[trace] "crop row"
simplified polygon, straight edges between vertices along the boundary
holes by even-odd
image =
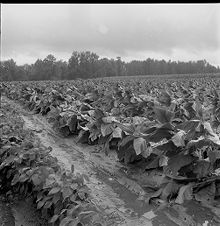
[[[89,190],[83,181],[88,179],[85,175],[75,174],[73,165],[71,171],[66,171],[60,167],[56,158],[51,156],[50,153],[52,150],[50,147],[46,148],[41,145],[40,141],[35,137],[31,131],[23,129],[23,122],[17,110],[12,108],[9,104],[3,102],[0,114],[1,119],[0,150],[0,191],[9,198],[15,198],[16,196],[20,198],[32,197],[37,209],[41,212],[43,217],[48,220],[48,225],[58,225],[62,226],[73,225],[88,225],[89,223],[93,225],[98,225],[99,217],[98,213],[89,200]]]
[[[65,82],[43,84],[34,82],[13,84],[9,83],[4,84],[5,93],[8,97],[18,100],[31,110],[46,116],[50,122],[66,136],[76,134],[78,142],[84,142],[90,144],[98,143],[103,144],[103,148],[106,153],[112,148],[116,150],[120,161],[130,165],[139,162],[143,171],[158,169],[163,173],[164,179],[161,183],[159,188],[148,200],[159,197],[167,202],[173,201],[180,204],[187,200],[193,199],[211,204],[217,203],[220,196],[220,142],[218,133],[220,122],[220,107],[219,84],[212,80],[189,80],[179,83],[171,81],[164,84],[151,81],[145,82],[145,93],[134,89],[141,86],[139,82],[128,88],[123,83],[117,83],[108,89],[109,93],[105,93],[106,82],[89,81],[87,87],[91,91],[86,93],[86,86],[80,89],[76,83],[69,84]]]

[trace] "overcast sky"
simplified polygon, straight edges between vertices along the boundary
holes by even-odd
[[[74,50],[81,51],[89,50],[95,52],[101,57],[115,58],[121,56],[122,60],[129,61],[133,59],[145,59],[149,58],[186,61],[193,60],[205,59],[213,65],[220,65],[220,4],[16,4],[2,4],[1,7],[2,12],[1,17],[1,44],[2,50],[1,54],[2,60],[13,58],[18,64],[33,63],[39,58],[44,59],[47,55],[51,53],[58,59],[68,60]]]

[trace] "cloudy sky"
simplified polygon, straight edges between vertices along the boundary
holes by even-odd
[[[122,60],[129,61],[133,59],[145,59],[149,57],[157,59],[188,61],[193,60],[205,59],[213,65],[220,65],[220,4],[16,4],[2,4],[1,7],[1,60],[12,58],[16,61],[18,65],[26,63],[33,63],[39,58],[44,59],[48,54],[52,53],[58,59],[68,60],[74,50],[81,51],[89,50],[95,52],[101,57],[114,58],[121,55]]]

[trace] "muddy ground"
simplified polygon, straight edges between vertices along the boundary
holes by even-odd
[[[102,211],[106,225],[148,226],[158,226],[156,225],[173,226],[177,225],[184,226],[197,226],[220,225],[217,218],[220,216],[220,210],[213,208],[212,209],[202,206],[198,203],[191,201],[181,206],[175,205],[157,209],[158,206],[146,204],[142,197],[148,195],[144,188],[145,183],[152,183],[155,177],[161,176],[157,174],[151,175],[140,175],[137,169],[127,174],[128,170],[126,166],[118,162],[116,154],[113,150],[107,157],[102,150],[102,147],[97,145],[91,146],[76,143],[75,137],[64,138],[56,132],[43,116],[34,114],[30,111],[26,111],[22,106],[15,102],[3,97],[2,104],[7,103],[17,109],[24,122],[24,128],[29,129],[38,137],[43,145],[52,147],[51,155],[57,158],[60,165],[67,170],[71,170],[71,165],[74,165],[75,172],[83,173],[89,177],[89,181],[86,181],[87,186],[89,187],[92,198],[92,202]],[[15,221],[15,226],[32,226],[32,224],[28,225],[22,222],[22,211],[14,205],[13,215],[18,217],[19,214],[20,220]],[[25,211],[23,211],[23,217],[25,217]]]

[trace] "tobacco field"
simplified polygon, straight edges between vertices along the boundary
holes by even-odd
[[[62,226],[73,225],[128,225],[132,226],[141,225],[220,225],[220,74],[211,75],[188,76],[114,78],[62,81],[29,81],[1,82],[1,88],[2,98],[0,116],[0,192],[12,199],[17,196],[32,197],[37,209],[47,221],[46,225],[58,225]],[[113,198],[112,205],[107,202],[109,197],[117,192],[108,190],[108,186],[112,188],[118,187],[118,192],[122,195],[114,198],[119,200],[117,205]],[[54,143],[48,141],[46,132],[42,136],[46,124],[54,137]],[[107,186],[101,189],[99,180]],[[119,206],[129,209],[134,210],[129,213]],[[103,206],[106,200],[107,207]],[[99,202],[94,197],[99,197]],[[130,199],[130,204],[125,201]],[[195,211],[201,211],[200,215]]]

